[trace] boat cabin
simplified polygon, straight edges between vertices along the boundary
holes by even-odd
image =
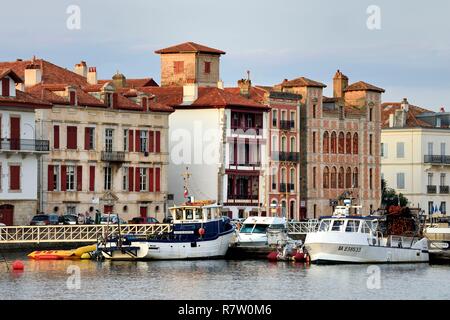
[[[268,228],[275,229],[282,229],[286,228],[286,219],[282,218],[274,217],[249,217],[244,221],[242,226],[240,230],[239,229],[240,233],[266,233]]]
[[[321,219],[318,231],[321,232],[335,232],[360,233],[371,234],[376,232],[378,225],[378,219],[373,219],[373,217],[368,218],[366,217],[331,217],[327,218],[325,217]]]
[[[213,220],[219,220],[222,216],[221,210],[222,206],[209,202],[194,202],[192,203],[187,203],[183,205],[169,208],[173,219],[173,223],[192,223],[199,222],[197,223],[205,222]]]

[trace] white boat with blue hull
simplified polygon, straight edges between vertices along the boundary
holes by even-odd
[[[335,214],[330,217],[323,217],[320,222],[318,231],[307,234],[304,247],[309,255],[312,263],[321,264],[348,263],[408,263],[429,262],[428,242],[426,238],[419,236],[411,236],[389,235],[384,236],[379,227],[379,224],[383,217],[368,216],[366,217],[348,215],[349,207],[337,207]]]
[[[148,236],[134,235],[130,234],[119,237],[108,239],[107,243],[99,244],[98,247],[106,259],[121,260],[147,259],[149,260],[192,259],[217,258],[225,256],[227,251],[235,229],[230,220],[230,219],[221,215],[221,206],[214,204],[210,201],[199,201],[174,207],[169,209],[173,217],[172,232]]]

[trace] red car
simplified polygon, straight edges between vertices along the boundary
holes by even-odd
[[[159,224],[159,222],[156,218],[152,217],[136,217],[129,221],[129,224]]]

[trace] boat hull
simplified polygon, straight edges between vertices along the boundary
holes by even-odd
[[[355,244],[323,243],[307,243],[305,245],[312,263],[321,264],[346,263],[357,263],[361,264],[368,263],[412,263],[429,262],[429,255],[428,250],[421,248],[401,248]]]

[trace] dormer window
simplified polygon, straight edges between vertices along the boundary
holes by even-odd
[[[2,96],[7,97],[11,96],[10,95],[10,79],[7,77],[6,77],[1,80],[2,84]]]
[[[113,106],[113,94],[111,93],[106,93],[105,96],[104,102],[107,107],[112,108]]]
[[[148,110],[148,98],[146,97],[142,97],[141,100],[141,105],[145,112],[146,111]]]
[[[70,105],[74,106],[77,105],[76,92],[77,91],[72,90],[70,91],[69,92],[69,101]]]

